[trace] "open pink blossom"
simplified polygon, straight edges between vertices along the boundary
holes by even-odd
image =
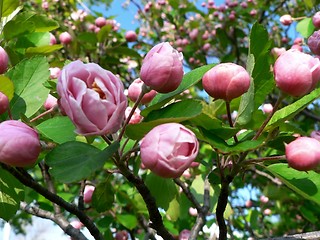
[[[193,132],[182,125],[177,123],[168,123],[159,125],[152,129],[142,140],[140,148],[142,162],[146,168],[150,169],[154,173],[165,178],[176,178],[181,176],[186,169],[190,167],[191,164],[195,159],[198,153],[199,145],[197,138]]]
[[[94,63],[85,64],[78,60],[73,62],[72,62],[63,68],[59,76],[57,86],[57,91],[60,97],[59,102],[59,106],[69,117],[76,127],[76,133],[83,135],[101,135],[114,133],[119,130],[124,119],[125,110],[127,106],[127,101],[121,80],[112,73],[102,68],[98,65]]]

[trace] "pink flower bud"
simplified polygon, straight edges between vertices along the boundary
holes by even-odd
[[[54,68],[49,68],[50,73],[50,77],[51,79],[55,79],[58,78],[61,72],[61,69],[57,67],[52,67]]]
[[[274,72],[276,84],[282,91],[292,96],[299,97],[304,95],[308,93],[313,90],[320,79],[320,60],[309,55],[296,50],[289,50],[279,56],[274,65]]]
[[[128,97],[131,101],[136,102],[142,90],[143,83],[140,78],[138,78],[131,83],[128,89]],[[157,93],[155,90],[151,90],[151,91],[145,94],[141,100],[142,105],[143,104],[147,104],[150,103]]]
[[[206,92],[212,97],[216,99],[224,99],[225,101],[229,101],[240,96],[248,90],[250,85],[250,77],[248,73],[242,66],[232,63],[222,63],[215,66],[205,73],[202,80],[203,87]]]
[[[192,30],[189,34],[190,39],[192,40],[196,40],[199,33],[199,30],[196,28]]]
[[[71,43],[72,41],[72,37],[68,32],[64,32],[59,35],[59,39],[61,43],[66,45]]]
[[[301,45],[303,44],[303,39],[299,37],[297,37],[296,39],[295,37],[294,44]]]
[[[210,48],[211,47],[210,43],[205,43],[202,48],[203,50],[203,51],[207,52]]]
[[[129,124],[136,124],[140,122],[142,122],[140,121],[144,118],[140,115],[140,111],[137,107],[137,110],[136,108],[129,122]],[[125,113],[125,118],[127,119],[132,109],[131,107],[127,107]]]
[[[23,167],[30,166],[35,163],[40,153],[41,149],[40,143],[37,131],[33,129],[24,123],[20,122],[16,120],[8,120],[0,123],[0,162],[4,163],[11,166],[18,167]]]
[[[91,185],[86,185],[84,190],[83,199],[84,203],[90,203],[92,200],[92,196],[95,189],[95,187]]]
[[[76,229],[80,229],[84,226],[83,223],[77,220],[74,220],[70,222],[70,226],[71,225]]]
[[[98,17],[95,21],[95,25],[100,28],[106,25],[107,23],[106,19],[103,17]]]
[[[128,235],[127,231],[123,230],[118,232],[117,232],[115,236],[115,240],[128,240]]]
[[[249,14],[252,16],[256,16],[257,14],[257,10],[256,9],[252,9]]]
[[[320,30],[316,31],[308,38],[308,39],[307,43],[310,49],[314,54],[319,55],[320,55]]]
[[[285,148],[286,156],[289,166],[297,170],[302,171],[306,171],[315,169],[319,164],[320,162],[320,142],[317,140],[313,138],[307,137],[300,137],[286,145]]]
[[[198,214],[197,209],[195,208],[190,207],[189,210],[189,214],[192,216],[197,216]]]
[[[135,31],[129,30],[131,31],[127,31],[125,35],[126,41],[129,42],[133,42],[137,41],[137,35]]]
[[[164,42],[156,45],[148,52],[143,61],[140,73],[140,78],[146,85],[160,93],[167,93],[173,91],[178,88],[182,80],[183,76],[183,65],[182,63],[183,59],[183,55],[173,48],[168,42]]]
[[[267,196],[262,195],[260,198],[260,201],[265,204],[266,203],[270,200],[269,199]]]
[[[47,110],[51,109],[57,105],[57,98],[55,97],[50,94],[49,94],[44,104],[44,108]]]
[[[263,213],[265,215],[271,215],[272,212],[271,209],[268,208],[264,210]]]
[[[268,103],[267,104],[263,104],[262,109],[262,110],[265,114],[269,114],[273,111],[273,107],[272,104]]]
[[[7,96],[1,92],[0,93],[0,115],[4,113],[8,110],[9,106],[9,100]]]
[[[6,72],[8,67],[8,63],[9,59],[7,54],[5,50],[0,46],[0,74],[2,74]]]
[[[292,15],[286,14],[282,16],[281,15],[280,20],[281,24],[285,26],[289,26],[293,21],[293,20],[291,16]]]
[[[191,233],[190,230],[186,229],[185,229],[181,231],[179,235],[179,240],[188,240]]]
[[[315,130],[311,132],[310,137],[315,139],[319,141],[320,141],[320,131],[315,131]]]
[[[165,178],[176,178],[182,175],[182,174],[191,164],[195,159],[198,153],[199,147],[198,141],[194,133],[182,125],[177,123],[168,123],[166,124],[158,125],[149,132],[142,140],[140,148],[141,156],[141,160],[145,167],[149,169],[156,174]]]
[[[287,51],[286,50],[285,48],[279,48],[275,47],[271,49],[271,52],[274,57],[277,58],[283,53]]]
[[[313,25],[317,28],[320,28],[320,11],[318,12],[317,12],[313,15],[312,20]]]
[[[245,203],[246,208],[251,208],[253,206],[253,202],[251,200],[247,200]]]
[[[299,50],[297,51],[303,52],[303,50],[302,46],[297,44],[293,44],[290,49],[295,50]]]
[[[57,43],[56,37],[51,33],[50,34],[50,45],[53,45]]]
[[[60,97],[59,104],[63,110],[69,117],[76,127],[76,133],[83,135],[101,135],[114,133],[119,130],[124,119],[124,115],[127,105],[127,101],[121,80],[109,71],[105,70],[95,63],[91,63],[85,64],[78,60],[70,63],[62,69],[61,73],[58,79],[57,87],[57,91]]]

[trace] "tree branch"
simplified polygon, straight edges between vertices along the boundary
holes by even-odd
[[[27,173],[24,169],[20,168],[15,169],[15,168],[9,166],[1,163],[1,167],[6,170],[20,181],[20,182],[26,186],[31,188],[52,202],[59,205],[60,206],[71,213],[77,216],[81,222],[85,225],[93,237],[97,240],[102,240],[104,239],[98,228],[94,225],[94,223],[85,213],[81,211],[74,205],[67,202],[56,194],[54,194],[42,186],[33,179],[32,176]]]
[[[151,223],[149,224],[151,228],[155,229],[156,230],[158,235],[160,235],[163,239],[170,240],[174,240],[173,236],[168,232],[163,223],[162,217],[158,209],[158,207],[155,200],[147,186],[145,184],[143,180],[137,176],[136,176],[127,168],[123,162],[124,161],[119,161],[118,160],[117,165],[124,177],[135,186],[141,195],[145,202],[148,210]]]
[[[310,240],[316,240],[320,239],[320,231],[315,231],[313,232],[304,233],[298,234],[290,235],[282,237],[270,238],[269,237],[268,240],[293,240],[301,239]],[[268,239],[264,239],[265,240],[267,240]]]
[[[78,240],[87,240],[87,239],[80,230],[76,229],[67,221],[63,218],[58,217],[54,214],[48,211],[46,211],[35,206],[31,206],[29,205],[25,202],[21,202],[20,205],[21,210],[22,210],[30,214],[41,218],[48,219],[54,222],[67,234],[71,237]]]

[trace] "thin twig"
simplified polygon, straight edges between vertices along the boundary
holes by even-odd
[[[29,205],[25,202],[21,202],[20,205],[21,210],[22,210],[32,215],[53,221],[55,223],[67,234],[71,237],[75,239],[82,240],[87,240],[87,239],[80,230],[76,229],[70,225],[68,221],[67,221],[63,218],[57,217],[52,213],[48,211],[46,211],[35,206],[31,206]]]
[[[54,194],[47,189],[42,186],[33,179],[31,175],[21,168],[16,169],[5,164],[1,163],[1,167],[6,170],[20,181],[24,185],[31,188],[43,196],[50,201],[60,206],[71,213],[77,216],[81,222],[85,225],[93,237],[97,240],[102,240],[104,239],[98,228],[97,228],[92,220],[83,212],[77,208],[74,204],[70,204],[60,197],[58,195]]]

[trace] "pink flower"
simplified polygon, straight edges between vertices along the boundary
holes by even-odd
[[[242,66],[232,63],[222,63],[215,66],[205,73],[202,80],[203,87],[206,92],[212,97],[216,99],[224,99],[225,101],[229,101],[240,96],[248,90],[250,85],[250,77],[248,73]]]
[[[0,123],[0,162],[16,167],[24,167],[33,165],[36,161],[40,153],[41,149],[40,143],[37,131],[33,129],[24,123],[16,120],[8,120]]]
[[[313,15],[312,20],[313,25],[317,28],[320,28],[320,11],[318,12],[317,12]]]
[[[90,203],[92,200],[92,196],[95,189],[95,187],[91,185],[86,185],[84,190],[83,199],[84,203]]]
[[[101,135],[114,133],[120,129],[124,116],[125,110],[127,106],[127,101],[121,80],[109,71],[105,70],[95,63],[91,63],[85,64],[78,60],[71,63],[63,68],[58,79],[57,87],[57,91],[60,97],[59,101],[59,105],[72,121],[76,127],[76,133],[83,135]]]
[[[137,39],[137,35],[135,31],[129,30],[131,31],[127,31],[125,35],[125,38],[127,42],[135,42]]]
[[[143,83],[140,78],[138,78],[131,83],[128,89],[128,97],[131,101],[136,102],[142,90]],[[147,104],[151,102],[156,95],[158,93],[154,90],[152,90],[145,94],[141,100],[142,105],[143,104]]]
[[[49,68],[50,74],[50,79],[54,79],[58,78],[59,74],[60,76],[61,70],[61,69],[57,67],[52,67],[54,68]]]
[[[44,108],[47,110],[48,110],[56,106],[57,104],[57,98],[53,96],[50,94],[49,94],[44,104]]]
[[[71,37],[70,33],[66,32],[64,32],[59,35],[59,39],[61,43],[66,45],[71,43],[72,41],[72,35]]]
[[[297,170],[302,171],[306,171],[315,169],[320,163],[320,143],[317,139],[308,137],[300,137],[295,140],[289,143],[285,148],[286,156],[289,166]]]
[[[286,52],[286,49],[282,47],[283,48],[279,48],[275,47],[271,49],[271,52],[275,58],[278,58],[282,53]]]
[[[103,17],[98,17],[95,21],[95,25],[100,28],[106,25],[107,23],[106,19]]]
[[[0,114],[2,114],[6,112],[8,110],[9,106],[9,100],[7,96],[1,92],[0,93]]]
[[[276,84],[282,91],[292,96],[299,97],[304,95],[310,92],[315,88],[317,84],[320,79],[320,60],[309,55],[296,50],[289,50],[284,53],[282,53],[276,61],[274,65],[274,72]]]
[[[264,210],[263,213],[265,215],[271,215],[272,212],[271,209],[268,208]]]
[[[265,114],[269,114],[273,111],[273,107],[272,104],[268,103],[267,104],[263,104],[262,109],[262,110]]]
[[[79,229],[80,229],[84,226],[83,223],[77,220],[74,220],[70,222],[70,226],[71,224],[74,228]]]
[[[50,45],[53,45],[57,43],[56,37],[51,33],[50,34]]]
[[[8,63],[9,59],[7,54],[5,50],[0,46],[0,74],[2,74],[6,72],[8,67]]]
[[[292,15],[286,14],[280,17],[280,19],[281,24],[282,24],[286,26],[290,25],[293,21],[292,17],[290,16]]]
[[[143,82],[152,89],[156,90],[158,92],[163,93],[167,93],[173,91],[178,88],[182,80],[183,76],[183,66],[182,62],[183,58],[182,53],[180,53],[171,46],[168,42],[164,42],[156,45],[149,51],[143,61],[140,73],[140,77]]]
[[[309,47],[312,52],[313,53],[317,55],[320,55],[320,30],[316,31],[308,38],[308,39],[307,43]]]
[[[315,139],[319,141],[320,141],[320,131],[315,131],[315,130],[311,132],[310,137]]]
[[[188,240],[191,233],[190,234],[190,230],[186,229],[185,229],[181,231],[179,235],[179,240]]]
[[[260,198],[260,201],[265,204],[266,203],[270,200],[269,199],[267,196],[262,195]]]
[[[182,175],[185,170],[190,167],[191,163],[194,161],[198,153],[199,147],[198,141],[194,133],[182,125],[177,123],[168,123],[166,124],[159,125],[151,130],[142,140],[140,148],[142,162],[144,166],[159,176],[167,178],[176,178]]]
[[[142,122],[140,121],[144,118],[140,115],[140,111],[137,107],[137,110],[136,108],[129,122],[129,124],[136,124],[140,122]],[[127,107],[125,113],[125,118],[129,118],[128,117],[132,109],[131,107]]]

